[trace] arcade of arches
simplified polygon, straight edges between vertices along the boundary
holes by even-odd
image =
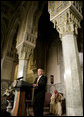
[[[83,16],[82,12],[83,6],[83,1],[42,1],[1,1],[1,83],[2,93],[8,86],[8,85],[16,79],[23,76],[23,80],[32,83],[37,75],[37,70],[39,67],[43,67],[46,75],[48,79],[47,86],[47,91],[51,93],[51,95],[53,91],[57,89],[58,91],[63,93],[66,100],[66,115],[68,116],[72,116],[83,115],[83,60]],[[51,85],[50,79],[51,75],[53,75],[54,79],[53,85],[52,83]]]

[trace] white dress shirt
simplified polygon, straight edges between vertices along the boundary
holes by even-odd
[[[40,75],[37,80],[37,85],[39,81],[42,75]]]

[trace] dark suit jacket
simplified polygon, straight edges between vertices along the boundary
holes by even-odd
[[[39,86],[35,87],[34,92],[34,98],[33,102],[35,106],[40,106],[37,104],[43,105],[44,103],[45,94],[47,81],[47,77],[43,75],[43,77],[42,75],[40,79],[39,80],[38,85]],[[35,83],[36,83],[38,78],[36,78],[34,82]]]

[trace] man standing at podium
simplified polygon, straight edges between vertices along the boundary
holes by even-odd
[[[33,104],[34,116],[39,116],[39,117],[43,116],[43,111],[45,96],[46,86],[47,82],[47,78],[48,77],[44,76],[44,72],[42,68],[39,68],[38,71],[38,76],[35,80],[33,84],[34,90],[34,95]]]

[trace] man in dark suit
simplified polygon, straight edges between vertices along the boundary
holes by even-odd
[[[45,94],[47,81],[47,77],[43,75],[45,74],[44,73],[43,69],[39,68],[38,71],[38,76],[35,80],[33,84],[34,90],[34,95],[33,104],[34,116],[39,116],[39,117],[43,116],[43,110],[44,104]]]

